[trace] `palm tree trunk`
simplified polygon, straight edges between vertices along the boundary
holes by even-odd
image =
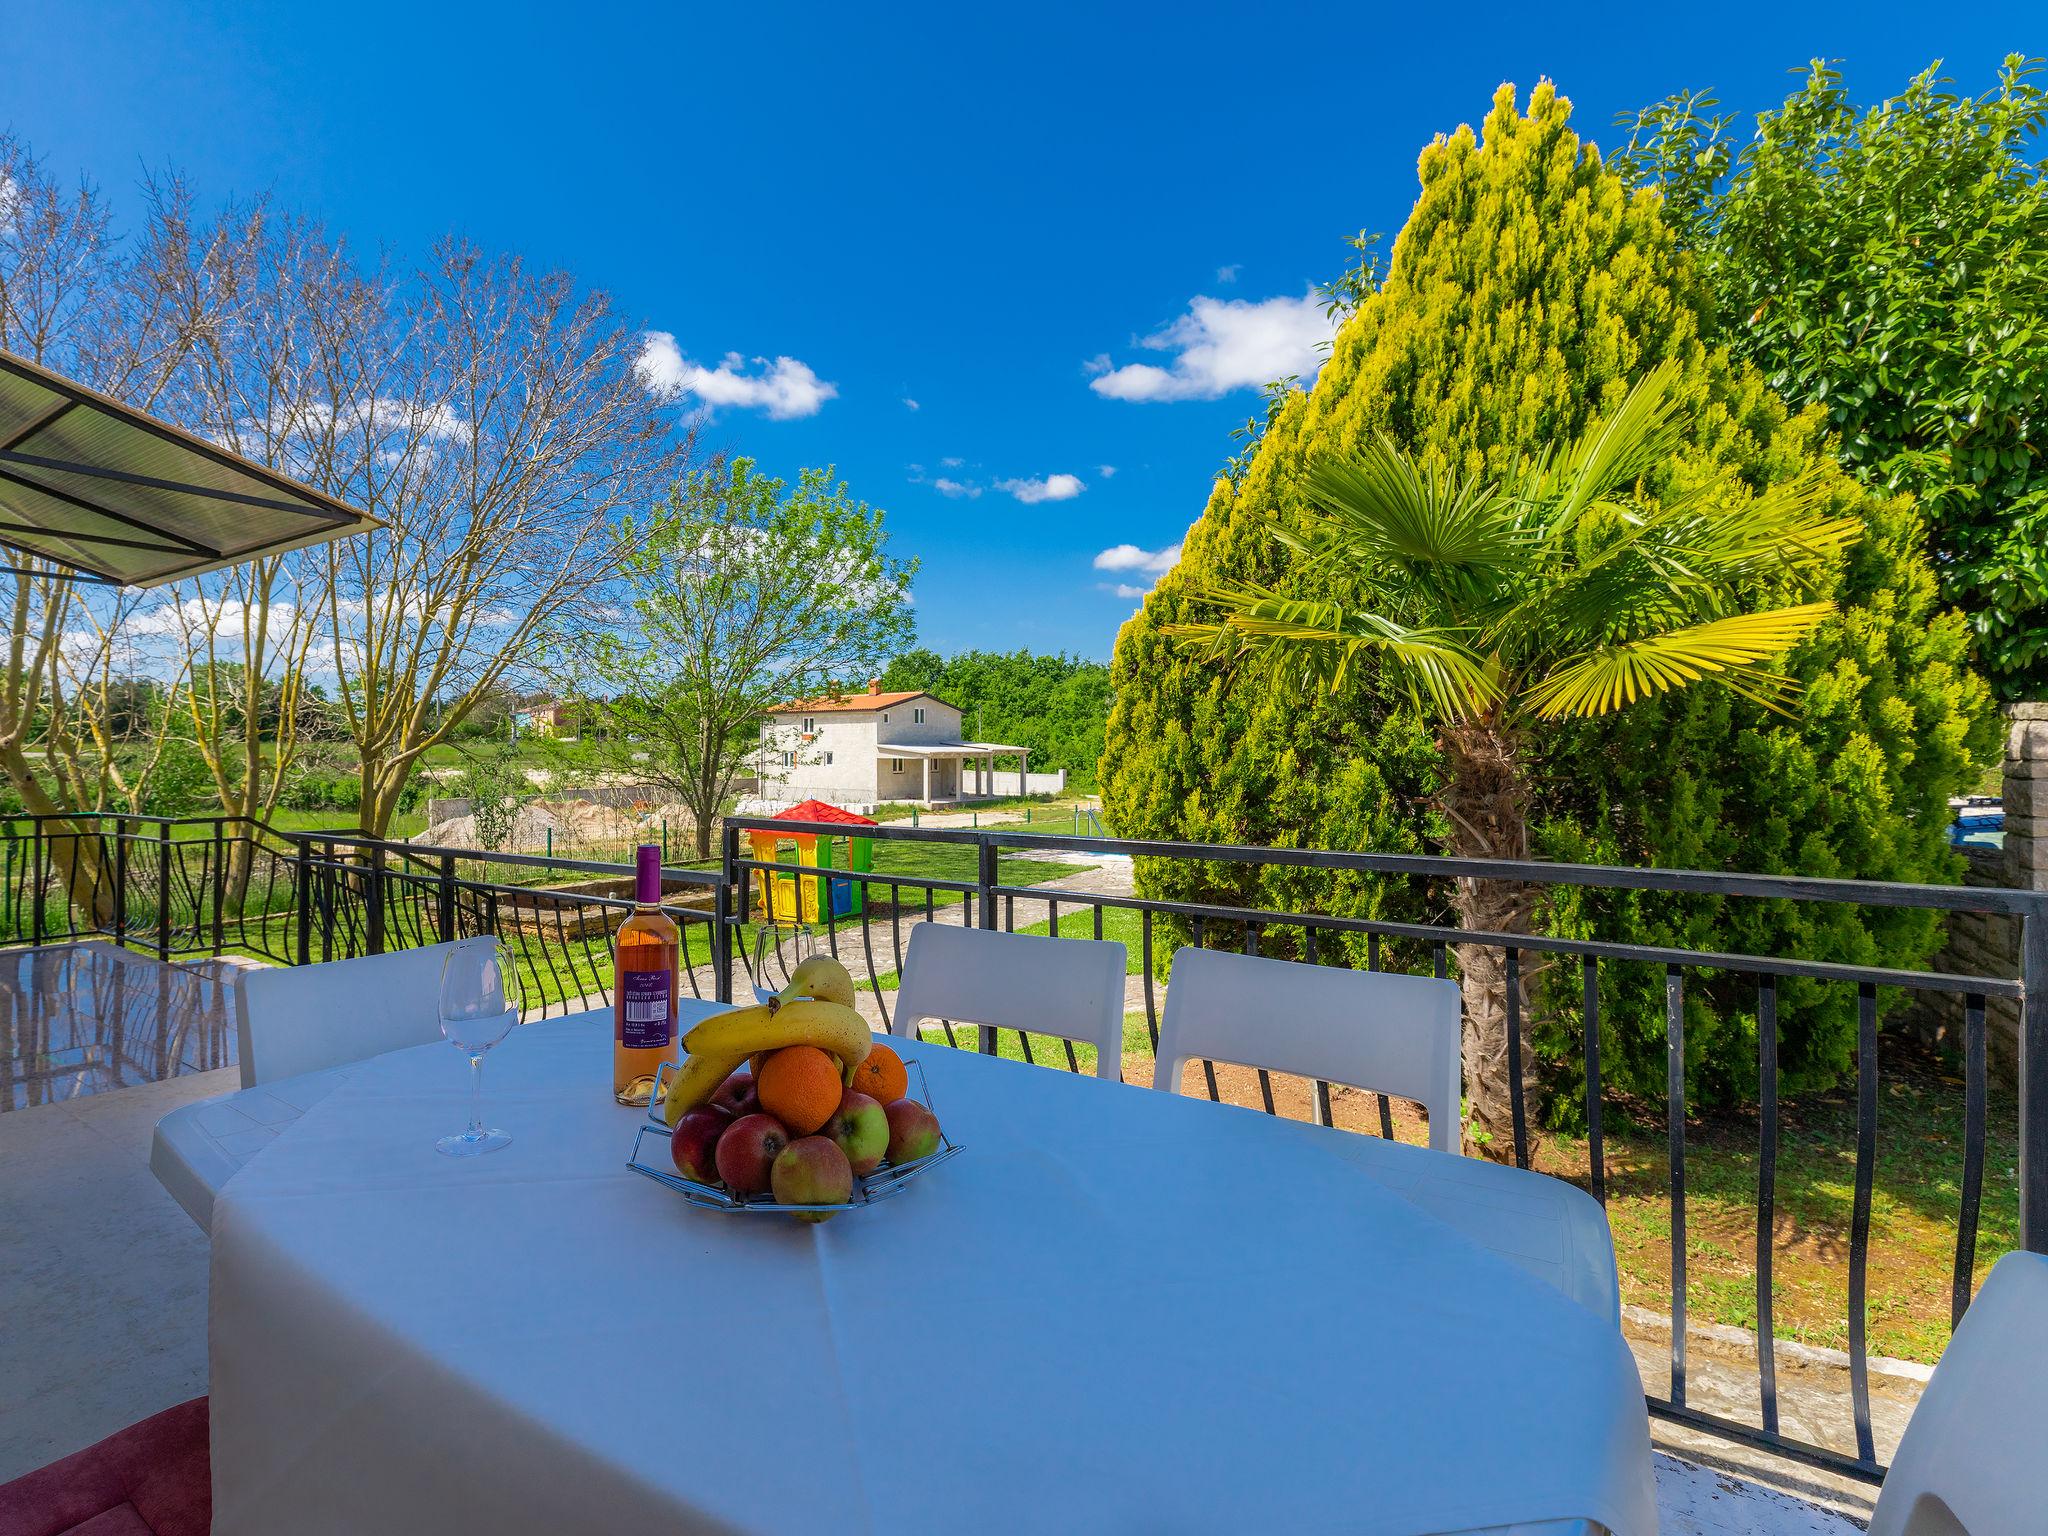
[[[1516,738],[1492,719],[1446,729],[1441,742],[1448,771],[1439,801],[1451,824],[1451,851],[1460,857],[1519,860],[1528,857],[1527,797]],[[1465,1142],[1467,1152],[1507,1163],[1515,1158],[1510,1089],[1506,956],[1498,946],[1456,945],[1463,1005],[1462,1057],[1467,1110]],[[1530,885],[1516,881],[1461,879],[1455,882],[1454,903],[1462,929],[1510,934],[1530,933],[1535,893]],[[1529,967],[1523,966],[1517,984],[1519,1023],[1525,1034],[1530,1020]],[[1533,1122],[1534,1104],[1528,1100],[1529,1118]]]

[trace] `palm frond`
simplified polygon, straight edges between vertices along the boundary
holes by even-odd
[[[1525,497],[1546,506],[1545,526],[1554,538],[1567,532],[1588,508],[1637,481],[1673,455],[1683,438],[1682,402],[1673,389],[1680,373],[1675,363],[1666,360],[1639,379],[1615,409],[1589,426],[1555,459],[1541,460],[1523,483]]]
[[[1289,598],[1258,587],[1213,588],[1206,597],[1226,610],[1220,622],[1167,624],[1165,632],[1187,642],[1205,644],[1212,656],[1260,656],[1282,670],[1292,667],[1326,686],[1341,683],[1352,663],[1366,654],[1388,662],[1419,705],[1425,698],[1449,719],[1462,720],[1486,711],[1501,695],[1498,671],[1487,658],[1473,651],[1456,630],[1407,625],[1387,615],[1326,602]]]
[[[1523,705],[1545,720],[1599,715],[1701,680],[1712,680],[1783,714],[1783,702],[1798,686],[1790,679],[1760,670],[1756,664],[1793,648],[1834,611],[1832,603],[1820,602],[1728,617],[1675,630],[1610,643],[1564,659],[1521,697]]]
[[[1309,466],[1307,495],[1324,516],[1312,539],[1318,549],[1352,559],[1390,561],[1413,567],[1482,567],[1515,559],[1522,542],[1509,499],[1496,484],[1471,475],[1446,479],[1435,467],[1419,464],[1382,437],[1350,460],[1322,459]]]

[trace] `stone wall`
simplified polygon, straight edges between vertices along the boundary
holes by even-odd
[[[2005,822],[2004,849],[1974,848],[1964,850],[1968,863],[1965,884],[2048,890],[2048,703],[2026,703],[2009,706],[2002,793]],[[1950,918],[1947,946],[1933,961],[1932,969],[1992,977],[2015,977],[2019,969],[2020,925],[2017,918],[1988,914],[1958,914]],[[2016,1068],[2020,1021],[2018,1000],[1992,998],[1987,1004],[1987,1037],[1993,1069],[2010,1081]],[[1918,1011],[1918,1020],[1926,1034],[1961,1048],[1962,999],[1950,997],[1931,1000]]]

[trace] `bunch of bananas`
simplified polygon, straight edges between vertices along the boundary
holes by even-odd
[[[738,1008],[703,1021],[685,1034],[682,1043],[688,1056],[680,1071],[671,1078],[664,1103],[665,1120],[672,1126],[687,1112],[710,1099],[736,1068],[786,1046],[805,1044],[823,1049],[838,1060],[846,1083],[874,1045],[869,1025],[852,1007],[855,993],[852,979],[844,967],[828,956],[811,956],[797,967],[788,985],[770,1001]]]

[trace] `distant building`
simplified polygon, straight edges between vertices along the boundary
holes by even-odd
[[[1056,792],[1064,788],[1065,773],[1031,775],[1027,747],[963,740],[961,710],[924,691],[882,692],[876,680],[862,693],[792,702],[770,711],[758,757],[761,798],[776,802],[818,799],[850,808],[887,802],[934,804],[995,795]],[[998,758],[1015,760],[1015,768],[997,768]]]
[[[574,728],[574,706],[557,702],[542,701],[513,711],[511,734],[514,739],[531,736],[538,737],[553,737],[572,733]]]

